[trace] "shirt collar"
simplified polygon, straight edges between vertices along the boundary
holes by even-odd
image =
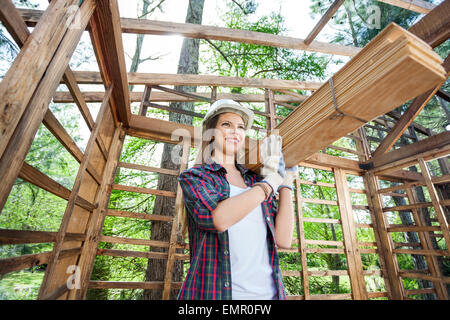
[[[221,165],[213,161],[214,162],[204,164],[204,167],[212,171],[218,171],[222,169],[226,172],[226,169]],[[242,175],[244,175],[251,170],[242,165],[236,162],[235,161],[235,165]]]

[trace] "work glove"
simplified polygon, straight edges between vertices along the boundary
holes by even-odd
[[[260,182],[266,182],[271,186],[273,193],[277,192],[280,185],[283,181],[285,177],[285,165],[282,150],[282,137],[278,135],[274,135],[272,134],[264,140],[260,147],[260,151],[261,161],[263,166],[261,170],[261,174],[264,179]]]
[[[286,173],[283,181],[280,185],[278,189],[278,193],[280,189],[284,187],[289,188],[291,191],[292,189],[294,179],[298,176],[298,167],[297,165],[289,168],[287,168],[285,169]]]

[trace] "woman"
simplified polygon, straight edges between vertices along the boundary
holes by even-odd
[[[265,139],[261,147],[261,155],[263,167],[261,176],[237,163],[237,158],[244,149],[246,131],[252,126],[253,112],[232,100],[224,99],[215,102],[208,111],[203,121],[202,133],[204,141],[194,166],[182,172],[178,179],[183,191],[189,235],[191,265],[178,297],[180,299],[287,299],[281,275],[276,247],[291,248],[293,228],[293,214],[291,194],[292,182],[297,172],[297,167],[285,169],[281,148],[281,137],[272,135]],[[274,200],[275,193],[279,193],[279,203],[278,208]]]

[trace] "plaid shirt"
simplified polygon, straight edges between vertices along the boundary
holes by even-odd
[[[230,194],[230,187],[226,177],[226,169],[213,161],[213,164],[197,165],[182,172],[178,178],[183,192],[187,215],[190,251],[190,266],[186,278],[178,295],[178,299],[190,299],[231,300],[232,296],[231,279],[231,268],[229,250],[229,240],[228,231],[218,232],[213,223],[212,211],[216,208],[219,202],[228,198]],[[261,205],[265,220],[270,231],[267,235],[270,262],[273,272],[273,276],[278,292],[278,299],[285,300],[286,295],[281,274],[274,236],[275,232],[274,221],[277,211],[277,205],[272,196],[268,201],[264,201]],[[251,187],[256,182],[262,180],[261,176],[238,164],[236,166],[241,173],[247,186]]]

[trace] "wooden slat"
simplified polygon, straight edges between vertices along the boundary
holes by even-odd
[[[424,159],[420,157],[418,160],[421,171],[424,177],[430,198],[433,204],[433,207],[435,211],[435,214],[439,222],[440,228],[442,231],[443,236],[447,245],[447,250],[450,254],[450,238],[449,223],[447,220],[446,214],[442,206],[439,202],[439,197],[436,189],[432,182],[430,174],[428,168]]]
[[[13,244],[41,243],[55,242],[57,232],[38,231],[22,230],[0,229],[0,245]],[[84,241],[85,239],[84,234],[76,233],[67,233],[65,236],[65,240],[70,241]]]
[[[29,182],[63,199],[68,200],[70,196],[71,191],[60,184],[43,173],[31,166],[24,161],[21,170],[19,173],[19,178]],[[86,200],[79,195],[75,198],[75,204],[89,211],[95,210],[95,205]]]
[[[295,194],[296,202],[297,224],[297,238],[299,246],[298,251],[300,254],[300,258],[302,269],[302,281],[304,292],[304,299],[309,301],[310,295],[309,284],[309,280],[306,249],[305,241],[304,218],[303,210],[302,201],[301,187],[299,178],[295,178]]]
[[[429,275],[418,273],[417,274],[415,270],[414,271],[406,272],[401,272],[400,275],[401,277],[406,278],[412,278],[425,280],[441,282],[445,283],[450,284],[450,277],[436,277]]]
[[[450,153],[450,144],[447,142],[450,141],[450,132],[446,131],[405,146],[401,148],[381,155],[373,159],[369,162],[374,166],[369,170],[377,174],[383,173],[406,167],[417,162],[418,157],[423,158],[426,160],[434,159]]]
[[[337,246],[342,246],[345,244],[341,241],[337,241],[321,240],[317,240],[307,239],[304,241],[306,245],[307,244],[320,245]]]
[[[390,150],[395,143],[423,109],[438,90],[442,86],[445,81],[443,81],[432,89],[422,94],[416,98],[414,100],[389,132],[387,136],[383,140],[377,148],[372,154],[372,158],[375,158],[380,155],[385,153]],[[443,66],[448,73],[450,69],[450,55],[445,60]]]
[[[83,158],[83,154],[76,144],[59,121],[57,119],[50,110],[48,110],[43,120],[43,123],[55,137],[80,164]],[[87,165],[87,171],[94,179],[99,185],[101,181],[101,177],[98,173],[96,169],[89,162]]]
[[[303,39],[270,34],[267,33],[236,29],[186,23],[180,23],[143,19],[121,18],[119,25],[122,25],[122,32],[129,33],[163,35],[180,35],[184,37],[215,40],[238,42],[300,50],[347,56],[353,56],[359,52],[359,48],[354,47],[315,41],[308,45],[305,44]],[[31,27],[38,18],[39,20],[40,11],[36,10],[22,9],[21,14]]]
[[[391,226],[387,228],[388,232],[427,232],[440,231],[441,229],[440,227],[436,226],[420,226],[422,227],[416,226],[396,225],[391,225]]]
[[[427,202],[423,203],[416,203],[407,205],[403,205],[391,207],[385,207],[383,208],[383,212],[403,211],[411,211],[411,209],[420,208],[425,208],[433,206],[434,205],[430,202]]]
[[[341,222],[341,220],[339,219],[321,218],[316,218],[304,217],[303,220],[303,222],[310,222],[321,223],[336,224],[340,224]]]
[[[102,235],[99,239],[99,242],[117,243],[122,244],[130,244],[148,246],[153,246],[157,247],[168,248],[169,246],[169,242],[152,240],[142,239],[127,238],[123,237],[111,236],[106,236]]]
[[[46,11],[43,13],[42,20],[38,22],[32,34],[28,38],[24,45],[0,83],[0,113],[2,116],[0,119],[0,157],[2,156],[11,137],[14,131],[18,125],[19,121],[46,71],[60,43],[64,37],[65,33],[70,25],[70,21],[73,17],[69,12],[69,6],[78,6],[78,1],[74,0],[58,0],[50,3]],[[10,1],[2,1],[1,10],[7,24],[8,18],[16,13],[14,6]],[[45,49],[40,45],[45,43]],[[27,68],[23,68],[26,64]]]
[[[74,210],[75,201],[78,195],[81,185],[82,180],[86,171],[87,166],[93,153],[92,153],[95,142],[100,130],[101,123],[105,116],[106,111],[109,105],[109,102],[113,87],[110,86],[105,94],[105,98],[101,106],[96,119],[95,124],[85,149],[84,156],[77,173],[77,175],[70,194],[60,227],[57,234],[55,244],[53,248],[52,255],[50,260],[38,295],[38,299],[41,299],[49,294],[50,283],[55,273],[57,260],[58,262],[59,255],[63,245],[65,235],[72,215]]]
[[[113,182],[116,174],[117,166],[125,137],[125,132],[120,124],[113,132],[107,160],[103,170],[103,178],[95,197],[95,203],[98,203],[98,208],[94,210],[90,218],[86,231],[86,238],[90,240],[83,243],[82,250],[78,264],[80,272],[80,288],[71,290],[68,299],[85,299],[89,281],[92,272],[100,235],[104,224],[105,214],[107,211],[111,191],[110,186]]]
[[[106,213],[106,215],[111,216],[122,217],[131,218],[135,218],[153,221],[162,221],[171,222],[173,221],[173,217],[154,214],[141,213],[137,212],[133,212],[118,210],[108,209]]]
[[[111,96],[111,108],[116,111],[113,114],[119,121],[123,123],[124,127],[128,127],[131,114],[128,84],[120,21],[118,6],[117,0],[96,0],[97,8],[94,13],[90,22],[90,31],[91,41],[97,60],[105,88],[107,88],[113,85],[114,89]]]
[[[444,250],[430,250],[412,249],[394,249],[393,252],[399,254],[411,254],[424,255],[443,256],[450,256],[450,253]]]
[[[147,290],[158,289],[162,289],[164,284],[162,281],[146,282],[136,282],[114,281],[97,281],[91,280],[89,283],[89,288],[92,289],[142,289]],[[173,285],[174,288],[181,288],[182,284],[181,282],[174,282]]]
[[[163,85],[186,86],[207,86],[230,87],[245,87],[278,89],[309,90],[316,90],[320,87],[321,83],[317,82],[310,82],[291,80],[268,79],[260,78],[245,78],[207,75],[185,74],[181,77],[177,74],[149,73],[128,73],[128,81],[130,85]],[[78,84],[98,84],[102,83],[101,75],[97,72],[85,71],[74,71]]]
[[[1,138],[1,142],[8,142],[0,161],[0,178],[2,182],[0,186],[0,209],[3,207],[24,161],[38,129],[47,110],[51,97],[55,91],[62,76],[68,65],[71,56],[82,34],[83,26],[87,25],[89,19],[95,7],[93,0],[85,1],[73,17],[73,9],[70,14],[73,20],[67,21],[66,17],[61,20],[57,18],[49,24],[44,21],[45,26],[41,30],[53,35],[53,23],[58,21],[64,24],[57,28],[57,34],[69,27],[57,47],[56,52],[53,52],[51,62],[47,64],[44,76],[39,76],[39,81],[34,92],[28,82],[32,77],[27,68],[23,68],[24,65],[33,68],[29,61],[14,60],[20,64],[19,68],[25,69],[26,74],[17,74],[13,76],[24,77],[27,81],[21,81],[20,87],[25,86],[25,91],[33,96],[26,101],[24,112],[13,111],[14,108],[8,108],[14,113],[21,115],[20,121],[8,139]],[[41,49],[40,55],[44,54],[42,47],[35,37],[28,38],[21,52],[25,54],[29,46],[33,47],[32,51],[34,56],[37,46]],[[67,8],[56,10],[64,1],[53,1],[48,10],[55,13],[58,17],[65,14],[69,15]],[[8,17],[13,20],[20,16],[15,8],[11,8]],[[1,11],[8,5],[14,7],[9,0],[0,7]],[[21,90],[14,87],[14,80],[7,85],[12,85],[14,90],[17,94]],[[19,101],[14,102],[20,104],[25,103],[25,99],[19,97]],[[5,76],[2,82],[5,86],[8,81]],[[9,100],[1,99],[4,104]],[[5,120],[9,117],[3,116],[1,119]],[[37,35],[36,30],[32,33]],[[49,14],[48,18],[54,16]]]
[[[176,175],[180,174],[177,171],[173,170],[148,166],[135,164],[122,162],[119,162],[118,165],[120,167],[137,170],[152,172],[154,172],[171,175]]]
[[[353,217],[351,201],[345,172],[341,169],[334,169],[334,175],[335,179],[337,196],[339,205],[339,210],[341,217],[342,232],[344,240],[345,252],[346,254],[353,299],[358,300],[367,300],[367,292],[364,277],[362,273],[363,269],[360,252],[362,252],[357,243],[357,238],[355,224]]]
[[[378,0],[378,1],[393,5],[402,8],[420,13],[425,14],[429,13],[431,10],[435,8],[435,5],[429,2],[428,2],[421,0]]]
[[[164,280],[164,286],[162,294],[162,299],[166,300],[170,299],[170,294],[172,286],[172,281],[173,275],[172,271],[174,264],[176,249],[177,240],[179,227],[179,222],[183,213],[184,205],[184,200],[182,190],[180,184],[177,184],[177,189],[176,193],[174,217],[169,241],[168,258],[166,265],[165,275]],[[190,143],[186,142],[183,143],[181,161],[179,171],[180,173],[186,169],[188,165],[189,160],[190,148]]]
[[[447,1],[443,1],[437,6],[429,13],[411,27],[408,30],[417,36],[422,39],[434,48],[439,45],[450,37],[450,22],[448,18],[450,15],[450,3]]]
[[[176,197],[176,193],[174,192],[162,190],[146,188],[137,187],[121,185],[117,184],[113,184],[111,189],[118,190],[132,192],[148,194],[171,197]]]
[[[305,44],[308,45],[313,41],[323,28],[333,16],[342,4],[343,4],[344,0],[335,0],[328,9],[322,16],[318,23],[317,23],[313,29],[309,34],[304,41]]]
[[[200,100],[192,98],[185,97],[174,94],[152,90],[149,99],[154,102],[195,102]],[[227,93],[217,93],[217,99],[231,99],[240,102],[264,102],[264,94],[249,94]],[[275,103],[300,103],[306,99],[306,96],[298,94],[295,97],[290,95],[274,95]],[[82,91],[82,95],[86,102],[92,103],[93,102],[101,102],[105,92],[89,91]],[[71,92],[57,91],[53,97],[53,101],[56,103],[67,103],[74,102],[74,99],[70,93]],[[134,92],[130,92],[130,102],[141,102],[142,100],[143,92]],[[210,96],[210,93],[198,92],[195,94],[206,98]]]
[[[109,256],[118,257],[131,257],[151,259],[168,259],[168,253],[160,252],[138,251],[123,250],[105,249],[97,249],[97,255]],[[190,259],[188,254],[174,254],[174,259],[181,260],[188,260]]]

